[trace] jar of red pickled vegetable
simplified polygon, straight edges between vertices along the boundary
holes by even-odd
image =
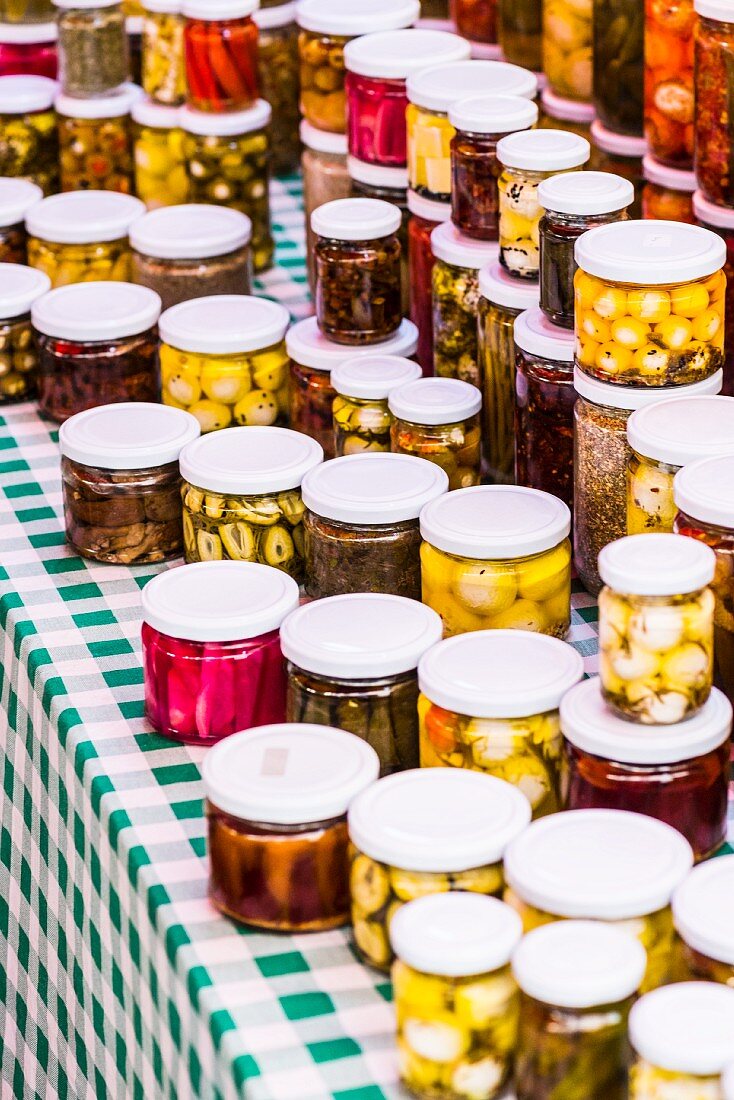
[[[304,119],[300,126],[300,136],[303,147],[301,162],[303,181],[303,199],[306,229],[306,259],[310,288],[313,295],[315,283],[314,262],[315,235],[311,227],[311,215],[316,208],[330,201],[350,197],[352,183],[347,167],[347,135],[318,130]]]
[[[700,190],[693,194],[693,209],[697,223],[716,233],[724,240],[726,247],[726,262],[723,270],[726,276],[724,361],[724,380],[721,392],[727,395],[734,395],[734,210],[709,202]]]
[[[694,48],[697,20],[692,0],[646,0],[645,67],[645,134],[651,156],[673,168],[687,170],[693,167],[694,137]]]
[[[461,35],[473,41],[493,44],[497,42],[497,0],[451,0],[450,7],[451,17]]]
[[[408,256],[410,317],[417,327],[419,335],[418,341],[417,358],[426,376],[433,373],[432,274],[435,261],[431,241],[431,235],[436,226],[451,219],[451,206],[447,203],[436,203],[409,190],[407,201],[411,217],[408,224]]]
[[[57,48],[56,44],[58,33],[56,22],[40,24],[8,23],[0,23],[0,76],[26,74],[42,76],[55,80],[57,75]]]
[[[24,221],[29,210],[43,198],[43,192],[38,185],[27,180],[2,177],[0,181],[0,262],[25,264],[27,260],[27,237]]]
[[[721,983],[730,986],[734,984],[734,938],[732,934],[732,900],[734,896],[734,856],[728,855],[708,862],[694,869],[675,892],[672,903],[674,922],[680,941],[682,972],[680,978]],[[724,1090],[724,1100],[729,1100],[734,1093]],[[727,1078],[734,1086],[734,1076],[730,1073]]]
[[[592,104],[566,98],[558,95],[549,86],[542,90],[540,102],[541,112],[538,124],[541,129],[559,129],[567,131],[589,140],[591,136],[591,125],[596,116],[594,108]]]
[[[195,109],[214,112],[245,110],[255,104],[259,94],[257,41],[258,35],[257,27],[251,17],[258,5],[256,0],[183,0],[182,13],[186,21],[184,31],[185,65],[189,104]]]
[[[699,17],[695,46],[695,169],[699,184],[705,198],[720,206],[734,207],[734,177],[731,169],[734,139],[730,122],[731,100],[734,90],[734,72],[732,68],[732,54],[734,50],[734,11],[727,0],[694,0],[695,11]]]
[[[694,172],[681,170],[667,166],[651,156],[647,155],[643,158],[643,171],[645,182],[642,197],[642,218],[647,219],[656,219],[685,222],[695,225],[696,219],[693,208],[693,194],[696,190],[697,182]]]
[[[612,172],[629,180],[635,188],[635,200],[630,210],[630,218],[641,218],[641,207],[644,179],[642,160],[647,151],[647,144],[644,138],[618,133],[606,128],[597,118],[591,125],[592,152],[591,167],[599,171]]]
[[[389,410],[392,415],[391,438],[393,452],[414,455],[439,466],[448,474],[450,490],[479,484],[481,467],[481,427],[480,414],[482,399],[481,391],[475,386],[458,379],[442,378],[423,378],[399,387],[391,392],[388,399]]]

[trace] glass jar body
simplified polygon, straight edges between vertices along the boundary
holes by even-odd
[[[387,400],[354,398],[338,394],[334,399],[333,410],[335,453],[336,457],[368,451],[389,452],[391,448],[390,432],[392,420]]]
[[[546,0],[543,6],[543,67],[552,91],[565,98],[581,101],[590,101],[592,92],[592,2],[577,3],[570,0]]]
[[[449,479],[449,490],[480,484],[481,462],[481,416],[477,414],[461,422],[443,425],[431,425],[419,424],[399,419],[394,420],[391,427],[391,450],[395,453],[408,454],[428,460],[443,468]]]
[[[157,128],[133,124],[134,142],[135,186],[136,195],[151,209],[188,202],[189,182],[183,150],[183,134],[181,130]]]
[[[130,249],[127,237],[112,241],[84,244],[72,244],[53,242],[30,236],[28,240],[28,257],[29,265],[46,273],[51,280],[52,288],[81,282],[98,281],[130,281]]]
[[[329,370],[321,370],[304,366],[291,360],[289,410],[291,428],[310,436],[321,444],[326,459],[335,458],[335,444],[333,426],[333,403],[337,396],[331,384],[331,375]]]
[[[276,176],[290,174],[297,170],[300,156],[300,140],[298,29],[294,22],[284,26],[260,30],[258,50],[259,64],[259,83],[263,99],[270,103],[273,114],[270,128],[271,142],[271,173]]]
[[[319,328],[331,340],[339,344],[360,345],[379,343],[398,331],[402,319],[400,259],[401,247],[395,234],[377,240],[347,241],[318,238],[315,250],[316,312]]]
[[[600,215],[584,215],[564,214],[547,210],[539,224],[540,308],[553,323],[567,329],[574,329],[574,278],[577,268],[574,256],[575,243],[584,232],[601,225],[628,220],[627,210],[622,210]]]
[[[629,1079],[630,1088],[628,1100],[651,1100],[651,1098],[672,1096],[686,1100],[717,1100],[721,1096],[719,1075],[713,1076],[702,1076],[679,1073],[660,1068],[638,1058],[630,1068]]]
[[[497,42],[497,0],[451,0],[450,6],[451,18],[455,24],[458,33],[464,37],[476,42],[493,44]]]
[[[350,37],[300,30],[298,43],[300,63],[300,109],[305,119],[318,129],[336,133],[346,133],[346,105],[344,55],[344,48]]]
[[[84,99],[113,94],[118,91],[129,78],[128,47],[124,16],[121,4],[104,7],[61,8],[58,14],[59,77],[63,92],[67,95]]]
[[[59,188],[59,144],[55,112],[50,109],[22,114],[0,114],[0,176],[5,176],[26,179],[41,187],[45,195],[54,194]]]
[[[680,467],[652,460],[631,450],[627,467],[626,480],[627,506],[627,534],[660,533],[672,533],[677,510],[674,502],[673,479]]]
[[[372,78],[347,71],[345,82],[347,102],[347,128],[350,154],[361,161],[385,167],[401,168],[407,166],[407,134],[405,116],[407,101],[405,81],[385,78]]]
[[[556,129],[575,134],[591,142],[591,121],[580,121],[574,118],[556,117],[548,113],[546,106],[540,101],[540,113],[537,125],[538,129]],[[592,162],[595,157],[596,152],[592,144]],[[590,163],[587,167],[596,169],[596,165]]]
[[[249,244],[224,255],[192,259],[160,259],[132,250],[131,277],[133,282],[154,289],[161,297],[163,310],[181,302],[196,298],[217,295],[241,294],[249,295],[251,291],[252,267]]]
[[[212,112],[237,111],[247,109],[254,105],[259,93],[258,70],[258,30],[250,16],[241,18],[212,20],[186,19],[184,31],[185,74],[189,105],[198,110]]]
[[[428,110],[409,102],[406,113],[408,156],[409,187],[420,195],[437,202],[451,202],[451,141],[456,131],[445,113]]]
[[[725,241],[727,252],[727,258],[724,268],[726,280],[725,307],[724,374],[722,389],[722,394],[729,396],[734,395],[734,229],[707,225],[705,227],[718,234]]]
[[[425,376],[433,375],[433,322],[432,277],[435,261],[431,244],[431,233],[438,224],[413,214],[408,224],[408,245],[409,293],[410,301],[409,316],[418,329],[418,342],[416,356]]]
[[[647,219],[669,220],[692,224],[697,224],[693,206],[692,196],[690,192],[673,190],[647,181],[644,187],[642,197],[642,218]]]
[[[502,168],[496,156],[496,145],[502,134],[475,134],[458,130],[451,142],[452,193],[452,220],[459,230],[470,237],[482,240],[497,241],[499,234],[499,201],[497,184]]]
[[[515,388],[515,474],[517,484],[545,491],[562,499],[570,508],[573,504],[573,457],[574,411],[576,393],[573,382],[573,364],[548,360],[517,348]]]
[[[597,115],[604,126],[616,133],[641,137],[643,133],[644,97],[644,43],[645,9],[641,0],[619,0],[612,6],[604,0],[593,0],[593,97]]]
[[[418,520],[372,525],[340,522],[322,517],[307,509],[304,516],[306,575],[306,593],[316,599],[352,592],[389,593],[421,601],[420,547],[421,539]]]
[[[642,217],[642,198],[645,186],[642,160],[642,156],[623,156],[607,152],[594,145],[592,136],[592,151],[591,166],[596,171],[608,172],[619,175],[631,182],[635,191],[635,198],[628,211],[630,219],[638,219]]]
[[[509,62],[536,72],[542,70],[542,0],[498,0],[498,35],[504,58]]]
[[[478,311],[478,347],[483,383],[483,403],[482,408],[484,447],[491,480],[497,483],[512,483],[514,479],[515,446],[514,421],[516,354],[514,339],[514,321],[522,311],[493,303],[481,296]]]
[[[7,263],[27,264],[27,236],[24,222],[0,227],[0,262]]]
[[[711,981],[734,987],[734,965],[716,960],[694,949],[681,939],[680,944],[680,963],[682,972],[679,980]]]
[[[0,43],[0,76],[13,75],[34,75],[43,76],[53,80],[57,79],[58,63],[58,55],[56,41],[49,42],[19,43]]]
[[[18,317],[0,320],[0,406],[20,402],[35,397],[37,390],[38,356],[29,314]]]
[[[407,204],[407,192],[405,188],[386,187],[369,184],[363,181],[352,180],[351,197],[362,197],[386,201],[397,207],[401,212],[401,223],[397,231],[397,236],[400,246],[401,316],[407,316],[409,309],[408,234],[408,223],[411,216]]]
[[[350,197],[352,183],[346,164],[346,155],[329,154],[305,148],[301,160],[303,179],[303,195],[306,230],[306,256],[310,288],[313,295],[315,284],[314,256],[316,236],[311,228],[310,222],[312,211],[330,201]]]
[[[695,130],[695,169],[699,186],[708,200],[720,206],[734,206],[734,177],[731,166],[734,155],[734,137],[729,120],[731,98],[734,93],[734,19],[730,22],[717,21],[699,16],[695,47],[695,93],[696,107]]]
[[[694,44],[697,21],[692,0],[646,0],[645,49],[645,135],[650,153],[660,162],[679,169],[690,170],[693,166],[694,140]]]
[[[514,277],[536,280],[539,274],[539,225],[543,212],[538,200],[537,189],[542,180],[557,173],[533,172],[523,169],[505,168],[498,179],[499,199],[499,227],[500,263]]]
[[[443,260],[435,260],[432,272],[432,323],[434,354],[434,373],[441,377],[457,378],[481,389],[482,384],[481,369],[478,352],[477,319],[480,295],[477,269],[454,266]]]
[[[128,115],[115,118],[99,119],[74,118],[67,116],[59,117],[61,191],[86,190],[108,190],[131,194],[134,189],[134,164],[132,138],[132,124]]]
[[[142,49],[142,87],[152,101],[165,106],[177,106],[183,103],[186,97],[186,78],[184,60],[184,18],[176,12],[158,12],[146,11],[144,15]]]
[[[55,19],[57,12],[52,0],[0,0],[0,21],[13,24],[24,23],[30,23],[34,24],[50,22]]]

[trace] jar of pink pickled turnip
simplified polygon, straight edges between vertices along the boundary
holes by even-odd
[[[142,633],[146,716],[157,732],[173,740],[206,746],[244,729],[285,720],[286,678],[278,631],[285,617],[298,606],[299,592],[297,582],[280,570],[253,562],[220,560],[185,565],[154,577],[142,591],[143,626]]]
[[[15,23],[0,23],[0,76],[13,75],[37,75],[55,80],[57,75],[57,26],[55,22],[37,24]]]

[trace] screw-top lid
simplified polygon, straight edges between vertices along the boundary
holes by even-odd
[[[488,134],[507,134],[534,126],[538,119],[538,107],[532,100],[520,95],[497,95],[472,96],[452,104],[448,113],[450,123],[458,130],[465,132]]]
[[[499,246],[497,242],[485,241],[471,238],[460,232],[453,222],[446,221],[436,227],[431,233],[431,247],[435,258],[452,265],[476,271],[485,265],[496,260],[499,254]]]
[[[693,869],[674,894],[672,904],[675,927],[687,946],[709,958],[734,967],[734,856],[730,855],[704,863]]]
[[[423,897],[401,906],[390,921],[389,931],[391,944],[397,957],[417,971],[433,975],[452,977],[467,977],[486,974],[506,966],[522,936],[522,922],[512,908],[496,898],[465,892],[454,892]]]
[[[693,196],[693,208],[697,220],[707,226],[712,226],[717,228],[734,229],[734,212],[732,208],[719,206],[706,199],[699,189]]]
[[[336,393],[353,398],[369,400],[386,400],[392,390],[408,382],[421,378],[422,372],[419,365],[403,357],[374,354],[355,359],[349,359],[332,370],[331,383]]]
[[[734,1061],[725,1068],[721,1081],[723,1092],[723,1100],[734,1100]]]
[[[133,248],[146,255],[161,259],[194,259],[221,256],[242,248],[250,241],[252,233],[252,221],[240,211],[220,206],[201,204],[184,204],[153,209],[137,220],[130,230],[130,242]]]
[[[55,288],[35,301],[31,311],[32,325],[41,333],[55,338],[84,341],[112,340],[138,334],[155,327],[161,311],[161,297],[149,288],[124,282],[93,281]]]
[[[137,36],[141,36],[143,32],[144,16],[142,15],[133,15],[125,17],[125,28],[126,32],[129,37]]]
[[[205,758],[202,775],[206,797],[220,810],[245,820],[274,824],[308,824],[342,817],[355,796],[376,780],[379,772],[379,759],[374,749],[361,738],[339,729],[304,723],[282,723],[248,730],[226,738],[211,748]]]
[[[446,113],[453,104],[468,97],[483,94],[517,95],[532,99],[537,95],[537,78],[533,73],[518,66],[499,61],[485,60],[468,60],[445,65],[435,65],[410,75],[407,81],[407,95],[410,102],[426,110]]]
[[[437,613],[425,605],[398,595],[375,593],[353,593],[317,600],[303,605],[288,618],[282,627],[281,642],[284,656],[303,670],[322,676],[352,681],[361,681],[398,675],[415,670],[422,655],[442,637],[442,623]]]
[[[69,9],[72,8],[79,9],[102,8],[117,6],[121,6],[121,0],[52,0],[56,7]]]
[[[636,410],[677,395],[719,394],[723,385],[723,370],[719,370],[713,375],[698,382],[676,387],[643,387],[621,386],[615,383],[603,382],[588,375],[579,368],[574,368],[574,387],[579,395],[597,405],[626,410]]]
[[[299,605],[298,584],[282,570],[252,562],[214,561],[185,565],[167,571],[151,579],[142,590],[142,620],[153,628],[171,637],[190,641],[222,643],[256,637],[279,628],[285,617]]]
[[[459,379],[439,378],[418,378],[391,391],[389,395],[389,410],[396,418],[413,423],[428,425],[440,425],[458,423],[478,413],[482,404],[482,394],[476,387]]]
[[[538,281],[520,280],[509,275],[499,262],[495,261],[479,270],[479,291],[486,300],[497,305],[516,310],[532,310],[538,307],[540,290]]]
[[[501,862],[507,845],[527,827],[531,818],[530,802],[519,789],[503,780],[478,772],[460,769],[431,768],[405,771],[386,777],[355,800],[349,811],[349,832],[352,843],[370,858],[404,870],[449,874]]]
[[[352,0],[346,5],[343,0],[302,0],[298,5],[297,22],[302,29],[321,34],[356,37],[367,34],[410,27],[420,17],[420,0]]]
[[[572,363],[574,359],[575,339],[573,331],[553,324],[538,306],[521,314],[514,320],[514,339],[517,347],[530,354],[558,363]]]
[[[252,15],[259,6],[259,0],[183,0],[181,12],[186,18],[212,21],[245,18]]]
[[[376,349],[375,345],[351,347],[331,341],[321,333],[315,317],[310,317],[291,326],[286,335],[286,346],[288,354],[293,361],[302,366],[330,373],[339,364],[357,357],[374,356]],[[404,319],[396,333],[387,340],[379,342],[379,354],[384,355],[412,356],[416,350],[418,338],[418,330],[411,321]]]
[[[375,187],[391,189],[398,191],[406,191],[408,186],[408,169],[400,167],[387,167],[362,161],[352,156],[347,157],[347,166],[349,174],[354,181]],[[405,197],[401,196],[401,201],[405,201]]]
[[[537,129],[517,132],[501,139],[497,146],[497,157],[505,167],[545,172],[556,172],[581,166],[589,160],[591,148],[589,142],[584,138],[567,131],[551,129]]]
[[[252,107],[241,111],[224,112],[216,113],[199,111],[187,106],[180,108],[179,125],[186,132],[202,136],[234,136],[264,129],[270,124],[272,117],[272,109],[269,103],[259,98]]]
[[[426,504],[448,492],[448,476],[440,467],[423,459],[408,455],[379,452],[365,452],[333,459],[310,471],[304,479],[302,487],[303,499],[308,509],[322,517],[340,522],[370,525],[385,525],[417,519]]]
[[[0,226],[6,227],[23,222],[29,210],[43,199],[43,191],[38,185],[27,180],[8,177],[0,177]]]
[[[269,30],[287,26],[295,22],[297,11],[297,3],[293,0],[292,2],[280,3],[276,6],[267,8],[258,8],[253,14],[253,20],[260,30]]]
[[[379,239],[395,233],[400,226],[401,218],[401,211],[393,204],[380,200],[363,198],[336,199],[318,207],[311,213],[311,227],[314,233],[321,237],[337,240],[353,241]]]
[[[69,244],[81,244],[112,241],[127,237],[132,223],[143,215],[146,209],[143,202],[132,196],[112,191],[73,191],[49,196],[32,207],[27,214],[26,227],[29,234],[47,241]]]
[[[538,201],[544,209],[560,213],[583,215],[600,215],[625,209],[634,201],[634,187],[630,181],[612,173],[587,171],[561,174],[542,181],[538,188]]]
[[[59,443],[61,455],[84,465],[109,470],[139,470],[177,462],[184,446],[200,436],[199,423],[193,415],[183,410],[159,404],[143,402],[125,402],[117,404],[104,405],[75,414],[62,425],[59,432]]]
[[[468,59],[470,55],[470,45],[465,39],[456,34],[424,29],[406,29],[365,35],[348,43],[343,51],[346,70],[369,78],[398,80],[407,78],[409,74],[428,65],[444,64]]]
[[[541,103],[544,114],[549,117],[563,121],[574,122],[584,125],[589,125],[595,120],[595,109],[593,104],[565,98],[552,91],[550,87],[545,87],[541,95]]]
[[[303,434],[289,429],[272,426],[249,426],[226,429],[205,435],[185,448],[180,457],[182,478],[194,486],[214,492],[246,495],[279,492],[297,488],[308,471],[323,461],[323,449],[318,442]]]
[[[0,43],[22,45],[32,45],[56,42],[58,35],[58,28],[56,22],[46,22],[48,23],[32,24],[4,23],[0,24]]]
[[[730,1060],[734,1051],[734,989],[714,982],[680,982],[658,988],[644,995],[632,1008],[629,1018],[629,1035],[632,1046],[639,1056],[651,1065],[670,1072],[700,1076],[718,1076]]]
[[[300,122],[299,134],[302,144],[313,151],[346,157],[348,150],[348,137],[346,133],[335,133],[319,130],[305,119]]]
[[[19,317],[29,313],[34,302],[51,289],[51,280],[44,272],[27,266],[13,263],[0,263],[0,319],[5,320]]]
[[[667,906],[674,891],[693,866],[693,851],[683,836],[669,825],[647,816],[620,810],[589,809],[557,813],[533,822],[509,847],[505,855],[505,873],[508,884],[523,901],[555,916],[604,920],[623,920],[647,915]]]
[[[173,14],[180,14],[182,7],[182,0],[142,0],[142,6],[145,11],[156,13]]]
[[[0,77],[0,113],[14,115],[46,110],[52,108],[58,89],[57,82],[47,77],[23,74],[24,75],[9,75]]]
[[[556,638],[527,631],[503,630],[486,630],[469,632],[440,642],[421,659],[418,672],[420,690],[436,705],[463,715],[479,718],[521,718],[557,710],[563,697],[583,677],[583,659],[572,646]]]
[[[182,302],[165,310],[160,319],[160,333],[162,341],[180,350],[202,354],[239,354],[263,350],[281,342],[285,335],[290,319],[288,311],[284,306],[265,298],[245,295],[216,295]]]
[[[625,536],[607,545],[599,552],[598,563],[599,573],[603,583],[619,593],[652,596],[671,596],[695,592],[711,583],[714,576],[716,560],[714,552],[702,542],[680,535],[664,533],[650,533]]]
[[[731,8],[729,0],[694,0],[694,9],[697,14],[705,18],[728,23],[734,21],[734,15]]]
[[[718,395],[698,395],[682,397],[674,397],[654,403],[633,413],[627,423],[627,438],[632,449],[650,459],[680,467],[699,458],[734,453],[734,398]]]
[[[691,171],[685,171],[667,166],[663,164],[650,155],[646,155],[643,159],[643,173],[646,180],[653,184],[670,190],[688,193],[695,193],[697,185],[695,173]]]
[[[123,118],[129,114],[134,103],[144,94],[141,88],[136,85],[129,83],[110,95],[84,99],[77,98],[63,93],[57,94],[54,100],[54,106],[57,114],[72,118],[87,119]]]
[[[613,155],[637,159],[641,159],[647,151],[647,143],[645,138],[618,133],[607,128],[596,118],[591,125],[591,135],[594,145],[601,151]]]
[[[161,105],[146,97],[142,97],[132,103],[130,113],[133,121],[142,126],[166,130],[174,130],[179,128],[180,111],[179,107]]]
[[[576,264],[589,274],[602,278],[648,286],[654,286],[703,278],[720,270],[726,261],[726,244],[718,235],[702,227],[680,222],[660,220],[631,220],[610,223],[590,230],[579,237],[575,246]]]
[[[674,476],[674,500],[678,509],[695,520],[726,528],[734,528],[734,455],[702,459],[685,466]]]
[[[407,204],[409,212],[429,222],[439,224],[451,219],[451,204],[447,202],[439,202],[425,198],[412,190],[407,192]]]

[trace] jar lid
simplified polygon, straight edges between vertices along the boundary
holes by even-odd
[[[180,108],[179,124],[186,132],[202,136],[235,136],[261,130],[270,124],[272,117],[272,107],[263,99],[258,99],[252,107],[241,111],[214,113],[198,111],[188,106]]]
[[[348,173],[354,181],[373,186],[403,191],[407,190],[408,184],[408,168],[386,167],[381,165],[371,164],[361,161],[354,157],[348,155],[347,162]]]
[[[316,235],[328,239],[346,241],[356,241],[380,239],[396,232],[401,224],[401,212],[396,206],[383,200],[364,198],[335,199],[318,207],[311,213],[311,228]]]
[[[422,655],[442,637],[442,624],[439,615],[424,604],[398,595],[375,593],[352,593],[313,601],[298,608],[282,625],[281,644],[284,656],[299,668],[317,675],[351,681],[381,679],[415,670]]]
[[[428,111],[446,113],[454,103],[469,96],[484,94],[520,95],[533,100],[537,93],[537,78],[532,72],[515,65],[497,61],[481,60],[468,60],[445,65],[435,65],[410,74],[407,81],[407,96],[410,102]]]
[[[476,271],[488,263],[497,259],[499,254],[499,246],[497,242],[478,240],[465,235],[450,221],[445,221],[434,229],[431,234],[431,246],[435,258],[452,265]]]
[[[468,977],[487,974],[506,966],[522,937],[522,921],[512,908],[496,898],[464,891],[422,897],[400,907],[390,921],[389,932],[391,944],[397,957],[410,967],[422,973],[450,977]]]
[[[160,259],[196,259],[222,256],[242,248],[249,243],[252,233],[252,221],[240,211],[221,206],[202,204],[183,204],[155,209],[144,214],[130,229],[130,244],[137,252]]]
[[[723,1090],[723,1100],[734,1100],[734,1062],[731,1062],[724,1071],[721,1082]]]
[[[723,370],[719,370],[713,375],[699,382],[675,387],[639,387],[623,386],[616,383],[603,382],[588,375],[576,366],[574,370],[574,387],[579,395],[597,405],[626,410],[636,410],[682,394],[688,395],[705,394],[714,395],[720,393],[723,383]]]
[[[531,930],[523,938],[512,959],[513,974],[521,990],[527,995],[545,1004],[572,1009],[583,1009],[613,1004],[633,996],[643,979],[647,964],[646,951],[637,939],[621,929],[596,921],[572,920],[551,923]]]
[[[125,84],[122,89],[110,95],[93,98],[81,99],[61,93],[55,96],[54,105],[57,114],[67,117],[82,119],[122,118],[129,115],[133,104],[144,94],[141,88],[133,84]]]
[[[307,472],[323,461],[323,449],[317,441],[299,432],[275,426],[249,426],[232,428],[206,434],[185,448],[180,457],[181,473],[185,480],[196,487],[213,492],[252,495],[290,490],[299,487]]]
[[[222,643],[256,637],[279,628],[285,617],[299,605],[298,584],[282,570],[252,562],[239,562],[226,560],[196,563],[177,567],[153,577],[142,590],[142,614],[144,623],[168,636],[188,641]]]
[[[247,730],[225,738],[207,751],[202,772],[205,795],[218,809],[244,820],[275,824],[307,824],[343,817],[354,797],[378,778],[379,758],[366,741],[346,731],[313,724],[283,723]]]
[[[34,302],[51,289],[51,280],[44,272],[24,265],[13,263],[0,263],[0,319],[5,320],[22,316],[29,313]]]
[[[310,471],[302,485],[303,500],[309,510],[321,517],[339,522],[372,525],[383,525],[404,522],[417,519],[425,505],[448,491],[448,476],[438,465],[410,455],[377,452],[364,452],[333,459]]]
[[[35,301],[31,309],[32,326],[42,334],[61,339],[85,341],[111,340],[143,333],[157,324],[161,308],[161,297],[149,288],[125,282],[94,281],[55,288]]]
[[[209,21],[239,19],[252,15],[259,6],[259,0],[183,0],[181,12],[186,18]]]
[[[649,727],[641,737],[638,726],[616,715],[605,703],[597,677],[580,683],[566,694],[561,703],[560,711],[563,734],[569,742],[581,750],[614,762],[653,766],[692,760],[719,747],[730,736],[732,724],[732,707],[725,695],[715,688],[703,708],[688,720],[671,725]]]
[[[43,199],[43,191],[38,185],[27,180],[9,177],[0,177],[0,225],[4,227],[10,226],[23,222],[29,210]]]
[[[132,104],[130,113],[133,121],[143,126],[167,130],[179,129],[180,124],[180,107],[165,106],[154,102],[144,95]]]
[[[621,134],[608,129],[596,118],[591,125],[591,135],[593,143],[600,151],[614,155],[638,159],[642,158],[647,151],[646,138]]]
[[[300,139],[304,146],[314,151],[346,157],[348,150],[348,138],[346,133],[335,133],[319,130],[305,119],[300,122],[299,133]]]
[[[127,237],[132,223],[146,213],[146,208],[143,202],[132,196],[113,191],[94,190],[90,191],[73,191],[52,195],[43,199],[29,210],[26,219],[26,228],[29,235],[48,241],[65,244],[80,244],[113,241]]]
[[[534,126],[538,119],[538,107],[532,100],[520,95],[510,95],[491,94],[473,96],[459,101],[451,105],[448,114],[450,123],[459,131],[484,134],[506,134]]]
[[[137,36],[141,36],[143,32],[144,16],[140,15],[127,16],[125,19],[125,30],[128,36],[132,37]]]
[[[504,55],[500,43],[492,43],[469,40],[470,52],[471,59],[484,60],[503,61]],[[540,87],[540,79],[542,74],[534,74],[538,79],[538,84]]]
[[[544,114],[552,118],[570,122],[574,122],[584,125],[589,125],[594,121],[596,113],[593,104],[574,100],[568,99],[557,94],[547,86],[541,93],[541,103]]]
[[[24,75],[9,75],[0,77],[0,113],[13,115],[48,110],[53,106],[58,89],[58,82],[42,76],[22,74]]]
[[[421,29],[405,29],[365,35],[347,43],[344,50],[345,69],[356,74],[375,79],[406,79],[410,73],[427,66],[461,61],[470,58],[470,47],[468,42],[457,34]]]
[[[550,636],[523,630],[482,630],[459,635],[440,642],[421,659],[418,672],[420,690],[435,705],[472,718],[522,718],[557,710],[563,697],[583,676],[583,658],[570,644]]]
[[[389,396],[389,409],[394,417],[413,423],[428,425],[440,425],[458,423],[479,413],[482,403],[482,393],[474,386],[459,379],[422,377],[392,390]]]
[[[160,319],[160,334],[162,342],[186,352],[221,355],[250,353],[270,348],[283,340],[290,321],[289,311],[282,305],[267,298],[245,295],[217,295],[184,301],[164,311]]]
[[[293,0],[292,2],[282,3],[270,8],[258,8],[253,14],[253,20],[260,30],[269,30],[284,27],[296,22],[297,3]]]
[[[726,262],[726,244],[718,235],[705,228],[687,223],[663,220],[629,220],[610,223],[587,231],[577,239],[574,249],[576,264],[589,274],[604,279],[645,286],[656,286],[704,278],[720,270]]]
[[[674,397],[654,403],[633,413],[627,423],[627,437],[631,448],[647,458],[680,467],[699,458],[734,453],[734,398],[717,395],[699,395],[695,396]]]
[[[729,0],[694,0],[694,9],[697,14],[705,18],[728,23],[732,21],[732,12]]]
[[[716,961],[734,966],[734,855],[729,855],[706,862],[693,869],[673,895],[672,906],[675,926],[681,938],[694,950]]]
[[[571,518],[567,505],[551,494],[531,488],[508,485],[490,485],[454,490],[443,499],[434,502],[421,514],[421,533],[424,539],[437,548],[446,552],[475,559],[511,560],[541,552],[558,546],[570,534]]]
[[[574,362],[575,340],[573,331],[553,324],[545,315],[538,306],[521,313],[514,321],[514,338],[516,346],[527,353],[558,363],[570,363]]]
[[[707,200],[701,191],[697,189],[693,196],[693,204],[694,212],[698,221],[708,226],[719,228],[734,229],[734,210],[728,207],[721,207]]]
[[[509,847],[505,855],[505,876],[509,885],[524,902],[555,916],[605,920],[622,920],[645,916],[667,906],[674,891],[693,866],[693,853],[689,844],[676,829],[651,817],[620,810],[585,809],[558,813],[536,820]]]
[[[554,176],[542,181],[538,188],[538,201],[544,209],[559,213],[583,215],[599,215],[626,209],[634,200],[634,188],[631,182],[614,173],[589,171],[566,173]]]
[[[393,389],[406,383],[421,378],[422,374],[420,366],[404,357],[374,354],[359,358],[346,360],[332,371],[331,383],[337,394],[364,400],[386,400]]]
[[[407,197],[408,210],[413,214],[427,221],[439,224],[451,219],[451,202],[439,202],[425,198],[412,190],[408,190]]]
[[[684,466],[674,477],[674,499],[678,510],[697,521],[726,528],[734,528],[734,454],[702,459]]]
[[[734,1040],[734,989],[716,982],[679,982],[658,988],[644,995],[632,1008],[629,1018],[629,1036],[631,1044],[639,1056],[651,1065],[670,1072],[701,1076],[718,1076],[731,1058]]]
[[[24,45],[41,44],[55,42],[58,36],[58,28],[56,22],[48,22],[39,24],[30,24],[4,23],[0,24],[0,43]]]
[[[141,0],[141,5],[145,11],[156,13],[175,14],[180,14],[182,7],[182,0]]]
[[[420,16],[420,0],[352,0],[346,5],[343,0],[302,0],[298,5],[297,22],[302,29],[320,34],[354,37],[382,31],[395,30],[411,26]]]
[[[105,470],[137,470],[177,462],[184,446],[200,436],[200,428],[195,416],[183,410],[160,404],[141,402],[126,402],[101,406],[77,413],[68,419],[59,430],[60,455],[80,464]]]
[[[300,365],[325,372],[330,372],[339,364],[354,358],[373,355],[378,349],[380,354],[404,356],[410,357],[415,353],[418,339],[418,330],[411,321],[404,319],[396,333],[388,339],[376,345],[357,347],[351,347],[333,342],[323,335],[320,331],[315,317],[310,317],[291,326],[286,335],[286,346],[289,357]]]
[[[716,560],[713,550],[700,541],[680,535],[665,533],[650,533],[625,536],[605,546],[598,555],[598,570],[603,583],[619,593],[649,596],[676,596],[695,592],[711,583],[714,576]]]
[[[491,303],[515,310],[535,310],[539,304],[540,287],[538,281],[522,280],[510,276],[497,260],[480,269],[478,277],[480,294]]]
[[[591,148],[589,143],[586,139],[568,131],[553,129],[535,129],[511,134],[501,139],[497,146],[497,157],[505,167],[545,172],[556,172],[581,166],[589,160]]]
[[[508,844],[528,826],[531,818],[530,802],[518,788],[501,779],[477,771],[449,768],[426,768],[399,772],[384,778],[355,800],[349,811],[349,834],[353,844],[368,857],[400,869],[419,872],[452,873],[473,869],[501,861]]]
[[[56,7],[68,9],[80,9],[103,8],[116,6],[121,7],[121,0],[51,0]]]
[[[667,166],[659,162],[651,155],[645,155],[643,159],[643,173],[646,180],[653,184],[670,190],[688,193],[695,193],[697,185],[695,173],[691,171],[685,171]]]

